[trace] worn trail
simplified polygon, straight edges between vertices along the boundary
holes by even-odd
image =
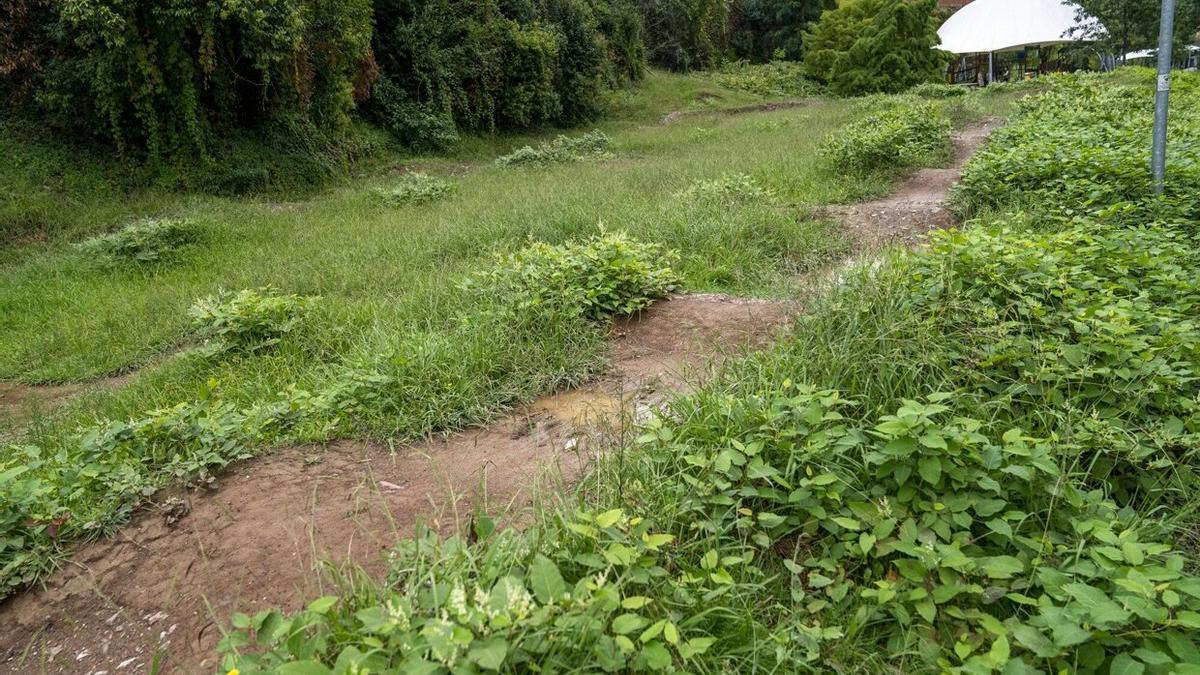
[[[710,295],[684,295],[656,304],[641,315],[617,323],[612,330],[609,373],[591,387],[548,396],[517,410],[493,425],[403,448],[353,441],[282,449],[240,465],[211,492],[181,492],[162,498],[111,539],[85,544],[43,589],[33,589],[0,604],[0,671],[111,674],[145,672],[158,653],[164,672],[207,673],[215,671],[214,648],[231,613],[277,607],[293,610],[324,591],[317,569],[323,561],[360,565],[378,575],[390,546],[421,522],[447,531],[468,518],[477,506],[516,515],[529,502],[542,467],[558,468],[543,475],[570,478],[589,461],[588,437],[600,429],[624,425],[685,385],[685,374],[732,350],[763,345],[788,323],[788,308],[779,304]]]
[[[919,170],[902,182],[896,190],[883,198],[849,205],[832,206],[826,209],[827,214],[842,222],[856,252],[876,250],[894,244],[910,245],[919,242],[932,230],[945,228],[957,224],[957,220],[946,204],[950,189],[961,177],[965,164],[991,133],[1002,125],[1002,119],[986,118],[971,123],[953,134],[954,160],[948,168],[928,168]]]

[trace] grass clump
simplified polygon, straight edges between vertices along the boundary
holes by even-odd
[[[949,152],[951,124],[939,106],[926,102],[901,101],[870,114],[828,137],[821,147],[820,154],[833,164],[838,172],[849,175],[864,176],[879,173],[894,173],[936,160]]]
[[[210,354],[217,355],[233,352],[250,354],[270,348],[298,329],[319,298],[280,294],[273,288],[268,287],[260,289],[246,289],[233,293],[225,292],[199,300],[188,310],[193,326],[206,341],[206,349]]]
[[[774,61],[762,64],[752,64],[746,61],[737,61],[726,65],[719,70],[712,73],[712,78],[721,85],[731,89],[748,92],[764,97],[778,98],[783,97],[814,97],[828,94],[828,89],[805,75],[801,64],[790,61]]]
[[[498,158],[495,163],[500,166],[539,166],[556,163],[587,160],[605,159],[612,156],[613,144],[612,139],[606,134],[600,131],[593,131],[577,137],[558,136],[550,142],[539,145],[536,149],[531,146],[525,146],[509,154]]]
[[[424,204],[441,199],[449,195],[453,190],[452,184],[446,180],[420,172],[406,173],[394,187],[376,189],[374,193],[378,200],[390,206],[400,206],[414,204]]]
[[[680,281],[671,267],[678,255],[659,246],[636,241],[624,234],[603,232],[583,242],[555,246],[538,242],[517,253],[500,256],[493,268],[473,275],[468,283],[469,287],[482,291],[498,293],[521,309],[551,306],[594,320],[637,312],[678,288]]]
[[[716,179],[696,181],[677,194],[678,199],[687,203],[726,203],[769,202],[775,200],[776,192],[770,188],[762,186],[752,176],[742,173],[724,174]]]
[[[82,254],[109,264],[131,263],[146,264],[163,262],[178,255],[185,246],[198,242],[199,236],[198,226],[194,221],[183,219],[149,219],[128,224],[116,231],[90,238],[78,244],[77,248]]]
[[[1200,207],[1194,197],[1200,187],[1200,120],[1187,114],[1177,117],[1171,129],[1172,152],[1168,156],[1166,189],[1162,198],[1154,196],[1147,129],[1152,128],[1154,103],[1145,96],[1145,84],[1122,84],[1110,78],[1078,77],[1057,79],[1047,92],[1021,100],[1016,118],[993,136],[992,142],[972,158],[969,170],[952,195],[961,212],[971,215],[1021,199],[1056,218],[1107,210],[1129,223],[1139,223],[1165,214],[1191,221],[1200,218]],[[1172,106],[1188,111],[1200,105],[1200,77],[1193,73],[1179,73],[1177,90],[1172,94]]]

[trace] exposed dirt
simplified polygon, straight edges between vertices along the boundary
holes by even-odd
[[[841,221],[856,251],[871,251],[894,244],[910,245],[920,242],[932,230],[949,227],[957,224],[957,218],[947,207],[946,202],[950,189],[959,179],[967,161],[975,151],[1003,121],[996,118],[987,118],[970,124],[953,134],[955,157],[950,167],[937,169],[921,169],[906,179],[895,191],[879,199],[850,205],[829,207],[823,211],[831,217]]]
[[[399,449],[348,440],[329,445],[286,448],[238,466],[212,492],[176,493],[140,515],[112,539],[84,545],[43,589],[34,589],[0,604],[0,667],[15,672],[118,674],[145,671],[158,653],[166,672],[214,672],[214,647],[231,612],[276,607],[292,609],[323,592],[316,568],[324,561],[359,564],[378,575],[388,548],[421,521],[443,530],[466,522],[477,505],[518,518],[542,478],[550,480],[570,479],[589,459],[588,440],[600,427],[616,428],[645,413],[671,391],[683,388],[688,373],[737,348],[763,346],[788,324],[788,306],[709,295],[684,295],[657,304],[637,317],[618,322],[612,330],[610,372],[592,387],[551,395],[515,411],[491,426]]]
[[[814,99],[795,100],[763,103],[736,107],[690,110],[680,110],[669,113],[660,119],[660,125],[669,125],[682,119],[706,115],[734,115],[790,109],[815,105],[818,101]],[[712,100],[701,94],[698,98],[705,102]]]
[[[6,427],[16,427],[30,419],[33,414],[55,407],[70,398],[86,391],[119,387],[129,380],[130,374],[124,374],[83,383],[69,383],[49,385],[32,385],[10,382],[0,382],[0,436]]]

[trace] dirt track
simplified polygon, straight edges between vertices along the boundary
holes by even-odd
[[[841,221],[856,251],[870,251],[894,244],[911,244],[919,242],[931,230],[944,228],[957,224],[956,216],[946,207],[946,200],[953,184],[961,177],[964,166],[975,151],[1003,121],[995,118],[986,118],[967,125],[953,134],[954,162],[947,168],[920,169],[905,180],[890,194],[879,199],[850,205],[829,207],[824,211],[831,217]]]
[[[313,571],[324,561],[358,564],[379,574],[387,549],[420,521],[446,530],[467,519],[476,505],[513,513],[528,503],[541,466],[558,467],[557,475],[569,477],[588,461],[587,434],[601,427],[623,425],[684,384],[683,374],[728,350],[762,345],[787,322],[788,310],[777,304],[708,295],[685,295],[657,304],[637,318],[616,323],[611,336],[611,367],[605,378],[590,388],[545,397],[492,425],[414,446],[393,448],[347,440],[329,445],[285,448],[238,466],[214,491],[159,497],[160,508],[146,511],[113,538],[82,546],[66,566],[52,577],[45,589],[28,591],[0,604],[0,665],[12,672],[88,673],[113,675],[146,671],[156,652],[161,652],[166,672],[209,673],[215,670],[214,648],[231,613],[271,607],[294,609],[322,592],[320,575]]]

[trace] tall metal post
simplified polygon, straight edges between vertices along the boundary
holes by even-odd
[[[1168,116],[1173,37],[1174,27],[1175,0],[1162,0],[1162,10],[1159,36],[1155,110],[1152,163],[1155,193],[1161,195],[1165,182],[1165,170],[1168,124]]]
[[[987,84],[991,85],[994,81],[994,52],[989,52],[988,71],[988,75]]]

